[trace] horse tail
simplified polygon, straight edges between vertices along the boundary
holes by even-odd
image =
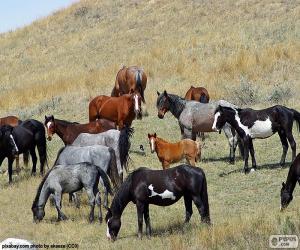
[[[119,189],[123,181],[123,180],[119,174],[118,171],[117,166],[115,153],[114,149],[113,149],[109,147],[108,149],[110,154],[111,158],[109,165],[109,168],[107,170],[109,176],[112,182],[115,189]]]
[[[130,126],[125,126],[125,127],[121,129],[118,143],[118,147],[120,154],[120,160],[122,168],[125,168],[126,171],[128,171],[128,162],[130,158],[129,155],[129,150],[131,145],[130,138],[134,132],[134,129],[129,127]]]
[[[141,97],[144,104],[145,102],[144,95],[144,91],[142,85],[142,72],[141,70],[137,70],[135,77],[136,81],[136,87],[141,95]]]
[[[207,97],[203,92],[200,97],[200,98],[199,102],[202,103],[208,103],[209,101]]]
[[[293,113],[294,117],[294,120],[297,122],[298,132],[300,132],[300,113],[297,111],[293,109],[291,109]]]
[[[210,224],[211,223],[210,219],[209,204],[208,198],[207,185],[206,177],[204,172],[201,168],[202,172],[202,175],[203,177],[201,191],[200,191],[202,202],[203,200],[204,209],[204,213],[203,218],[201,218],[203,222]]]
[[[201,159],[201,148],[204,146],[201,146],[200,142],[195,141],[196,145],[196,150],[197,148],[195,160],[196,162]]]
[[[112,190],[109,179],[106,173],[101,168],[97,167],[96,167],[98,171],[99,175],[99,178],[101,178],[103,182],[103,184],[107,192],[111,195],[113,195]]]

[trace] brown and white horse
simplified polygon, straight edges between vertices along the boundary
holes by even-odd
[[[163,169],[168,168],[170,164],[178,162],[184,158],[187,160],[190,165],[195,166],[195,162],[201,158],[201,147],[199,143],[190,139],[184,139],[176,143],[172,143],[168,142],[161,138],[157,137],[156,133],[152,134],[148,134],[148,136],[151,152],[152,153],[156,152],[159,159],[162,164]]]
[[[141,96],[143,102],[145,103],[144,92],[146,88],[147,82],[147,77],[143,69],[143,68],[136,66],[132,66],[128,67],[124,66],[118,71],[116,78],[115,85],[110,96],[115,97],[121,96],[125,94],[129,94],[132,91]]]

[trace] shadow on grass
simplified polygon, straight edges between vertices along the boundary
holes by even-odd
[[[143,156],[146,156],[146,153],[142,151],[138,150],[129,150],[130,153],[132,153]]]
[[[204,158],[203,157],[202,162],[206,163],[209,162],[220,162],[222,161],[226,163],[230,163],[229,161],[229,157],[213,158],[213,157],[211,158]],[[235,158],[235,161],[243,160],[243,158],[239,156]],[[232,165],[234,165],[233,163]]]
[[[291,162],[287,162],[283,165],[285,166],[282,166],[278,163],[273,163],[265,164],[258,166],[257,165],[257,170],[268,169],[279,169],[288,168],[291,164]],[[223,177],[234,173],[244,173],[244,169],[242,168],[238,168],[240,169],[235,169],[228,172],[223,172],[219,174],[219,177]]]

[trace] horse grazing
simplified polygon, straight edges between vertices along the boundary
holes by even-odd
[[[187,160],[190,165],[195,166],[195,162],[201,158],[201,147],[199,143],[195,141],[188,139],[184,139],[176,143],[172,143],[168,142],[161,138],[157,137],[156,133],[152,134],[148,134],[148,136],[151,152],[152,153],[156,152],[159,159],[162,164],[163,169],[168,168],[171,163],[178,162],[184,158]]]
[[[160,206],[168,206],[174,204],[183,196],[186,210],[185,217],[185,222],[189,222],[193,212],[192,207],[192,201],[194,202],[201,216],[201,221],[210,224],[209,204],[208,199],[206,178],[202,169],[183,164],[176,167],[163,170],[153,170],[146,168],[139,168],[130,174],[120,188],[114,198],[106,216],[107,228],[107,237],[110,239],[115,240],[121,227],[121,216],[125,208],[130,201],[136,204],[138,219],[138,237],[142,238],[143,216],[144,216],[146,227],[146,234],[151,237],[151,230],[149,212],[149,204],[152,204]]]
[[[288,175],[286,181],[286,183],[283,182],[282,184],[281,193],[281,206],[280,210],[283,211],[289,204],[292,200],[293,199],[293,195],[292,195],[297,182],[298,182],[300,186],[300,154],[298,154],[294,161],[289,169]]]
[[[20,154],[25,153],[29,151],[31,156],[33,165],[32,170],[32,174],[36,174],[36,168],[37,158],[35,150],[35,147],[37,147],[39,155],[40,161],[40,171],[42,175],[44,171],[44,166],[47,161],[47,151],[46,144],[45,131],[44,127],[42,123],[38,121],[33,119],[28,120],[24,121],[18,126],[14,127],[7,125],[0,127],[0,166],[5,158],[8,157],[8,163],[9,183],[13,182],[12,181],[12,165],[16,154]]]
[[[129,67],[123,66],[118,72],[116,78],[115,85],[112,91],[111,96],[114,97],[122,96],[122,95],[131,93],[132,91],[135,93],[140,95],[142,99],[143,103],[145,103],[144,92],[146,88],[147,82],[147,77],[143,69],[139,67],[135,66],[131,66]]]
[[[141,97],[133,92],[129,94],[125,94],[119,97],[110,97],[102,95],[95,97],[89,104],[89,120],[94,121],[97,119],[104,118],[114,122],[118,127],[119,130],[123,128],[126,124],[129,128],[131,126],[132,122],[135,118],[142,119]]]
[[[298,124],[298,131],[300,124],[300,113],[293,109],[278,105],[266,109],[254,110],[249,108],[241,109],[230,107],[226,107],[220,106],[216,109],[212,129],[219,130],[227,122],[236,130],[243,142],[244,146],[244,169],[245,173],[249,172],[248,164],[249,150],[252,158],[252,166],[255,171],[256,165],[255,154],[252,140],[257,138],[262,139],[267,138],[278,132],[282,145],[283,150],[280,162],[281,167],[284,165],[288,148],[288,140],[292,150],[292,160],[294,160],[296,155],[296,143],[292,134],[293,122],[295,119]]]
[[[188,100],[192,100],[197,101],[203,103],[208,103],[210,98],[210,97],[207,90],[203,87],[195,87],[191,86],[189,90],[187,92],[184,98],[184,99]]]
[[[133,128],[125,127],[121,131],[113,129],[101,133],[95,134],[82,133],[78,135],[78,136],[72,144],[74,146],[84,146],[101,145],[113,148],[115,152],[116,157],[116,161],[118,169],[118,173],[123,181],[123,169],[127,169],[129,157],[129,150],[131,145],[130,140],[130,136],[131,138],[133,132],[134,132]]]
[[[45,214],[44,208],[50,195],[53,194],[55,198],[55,204],[58,215],[58,221],[65,220],[67,219],[66,215],[62,212],[61,207],[62,193],[68,193],[75,192],[85,188],[88,195],[89,201],[91,208],[89,216],[89,220],[90,222],[94,221],[94,212],[95,202],[99,207],[99,217],[100,223],[102,218],[101,203],[98,187],[99,179],[101,176],[106,189],[110,193],[112,193],[108,177],[102,169],[92,164],[86,163],[79,163],[81,164],[67,165],[56,165],[46,174],[38,188],[37,193],[32,205],[33,218],[35,222],[39,222],[44,218]]]
[[[47,132],[47,138],[50,142],[52,138],[52,137],[55,133],[61,138],[65,145],[71,145],[80,133],[87,133],[94,134],[106,131],[110,129],[114,129],[116,128],[114,123],[109,121],[105,119],[101,119],[96,121],[85,124],[80,124],[63,120],[55,119],[53,115],[49,116],[45,116],[45,119],[44,124],[46,128]]]
[[[218,102],[203,103],[192,101],[188,101],[178,96],[179,95],[169,94],[165,91],[161,95],[158,91],[157,103],[156,104],[158,112],[158,118],[163,119],[166,112],[170,111],[178,120],[181,132],[182,138],[187,138],[191,139],[196,140],[196,136],[198,132],[216,132],[212,128],[213,123],[214,119],[214,114],[217,107],[221,104],[228,106],[236,107],[236,106],[226,101],[222,100],[216,101]],[[242,153],[242,145],[239,143],[238,138],[234,130],[227,122],[222,128],[228,140],[230,148],[230,152],[229,156],[230,160],[230,163],[234,163],[235,159],[235,151],[238,144]]]
[[[59,151],[54,165],[62,165],[77,164],[87,162],[96,166],[101,169],[106,173],[107,173],[111,180],[115,189],[118,189],[123,181],[119,175],[116,163],[116,158],[115,153],[113,149],[105,146],[99,145],[94,145],[92,146],[83,146],[85,147],[77,146],[66,146]],[[105,195],[104,206],[108,207],[108,193],[105,189]]]

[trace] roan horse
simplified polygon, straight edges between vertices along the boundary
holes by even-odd
[[[122,95],[131,93],[132,91],[140,95],[142,99],[142,100],[145,104],[144,91],[145,90],[147,83],[147,77],[143,69],[139,67],[135,66],[131,66],[129,67],[123,66],[118,72],[116,78],[115,85],[112,91],[111,96],[113,97],[117,97]]]
[[[114,123],[105,119],[101,119],[96,121],[85,124],[80,124],[67,121],[63,120],[55,119],[53,115],[49,116],[45,116],[45,119],[44,124],[46,128],[47,132],[47,139],[50,141],[55,133],[61,138],[65,145],[71,145],[80,133],[87,133],[94,134],[106,131],[110,129],[112,129],[116,128]]]
[[[292,133],[293,123],[296,119],[298,126],[298,131],[300,126],[300,113],[293,109],[278,105],[266,109],[258,110],[254,110],[249,108],[243,109],[239,109],[231,107],[224,107],[221,105],[216,109],[214,121],[212,129],[219,130],[226,123],[228,123],[236,130],[244,144],[244,169],[245,173],[249,172],[248,164],[249,150],[252,158],[252,166],[255,171],[256,167],[256,163],[254,149],[252,140],[257,138],[262,139],[267,138],[278,132],[282,145],[283,150],[280,162],[281,167],[285,164],[285,160],[288,148],[288,140],[292,150],[292,160],[294,160],[296,156],[296,143]]]
[[[206,178],[202,169],[190,166],[191,165],[180,165],[176,167],[163,170],[153,170],[146,168],[139,168],[130,174],[120,188],[114,198],[106,216],[107,228],[107,237],[112,240],[116,239],[121,226],[121,216],[125,208],[130,201],[136,204],[138,220],[138,237],[142,238],[143,216],[144,216],[146,227],[146,233],[150,238],[151,234],[151,230],[149,212],[149,204],[152,204],[160,206],[168,206],[174,204],[183,196],[186,210],[185,217],[185,222],[189,222],[193,212],[192,209],[192,201],[194,202],[201,216],[201,221],[210,224],[209,204],[208,199]]]
[[[95,97],[89,104],[89,120],[94,121],[97,119],[103,118],[115,122],[119,130],[123,128],[126,124],[129,128],[131,126],[132,122],[135,118],[140,119],[142,118],[141,101],[141,97],[133,92],[129,94],[125,94],[119,97],[110,97],[102,95]]]
[[[99,207],[99,217],[100,223],[102,218],[101,203],[98,187],[99,179],[101,176],[106,189],[111,195],[112,193],[108,177],[104,171],[96,166],[88,163],[79,163],[81,164],[69,165],[56,165],[46,174],[38,188],[36,196],[32,205],[33,218],[35,222],[39,222],[44,218],[45,214],[44,208],[50,195],[53,194],[55,198],[55,204],[58,215],[58,221],[65,220],[67,219],[66,215],[62,212],[61,207],[62,194],[67,193],[76,192],[84,188],[87,192],[91,208],[89,216],[89,221],[94,222],[94,212],[95,202]]]
[[[42,123],[38,121],[33,119],[28,120],[24,121],[17,127],[12,127],[8,125],[5,125],[0,128],[0,166],[5,158],[8,157],[8,163],[9,183],[13,182],[12,181],[12,165],[16,154],[21,154],[30,151],[31,156],[33,165],[32,170],[32,174],[36,174],[36,169],[37,157],[35,151],[35,147],[37,147],[39,155],[40,161],[40,171],[42,175],[44,171],[44,166],[47,161],[47,151],[46,144],[45,131],[44,127]]]
[[[293,195],[292,195],[297,182],[298,182],[300,186],[300,154],[298,154],[289,169],[288,175],[286,181],[286,183],[283,182],[282,184],[281,193],[281,211],[285,209],[293,199]]]
[[[156,152],[157,156],[158,156],[159,160],[162,164],[163,169],[168,168],[171,163],[180,162],[184,157],[190,165],[195,166],[195,161],[200,160],[201,154],[201,147],[199,142],[194,141],[190,139],[184,139],[176,143],[172,143],[168,142],[161,138],[157,137],[156,133],[152,134],[148,134],[148,136],[151,152],[152,153]]]
[[[189,90],[187,92],[184,98],[184,99],[189,100],[200,101],[198,102],[204,103],[208,103],[210,98],[209,95],[208,91],[203,87],[197,87],[191,86]]]
[[[204,103],[197,102],[193,101],[188,101],[178,96],[173,94],[169,94],[165,91],[161,94],[157,92],[158,96],[156,105],[158,110],[158,118],[163,119],[166,112],[170,111],[178,120],[181,131],[182,138],[187,138],[191,139],[196,140],[196,134],[199,132],[216,132],[212,129],[212,125],[214,120],[214,114],[219,104],[223,104],[227,106],[236,107],[232,104],[223,100],[220,100],[216,102]],[[238,144],[241,150],[242,149],[240,143],[238,143],[238,138],[234,130],[228,123],[224,125],[223,130],[228,140],[230,147],[230,163],[234,163],[235,159],[235,151]]]

